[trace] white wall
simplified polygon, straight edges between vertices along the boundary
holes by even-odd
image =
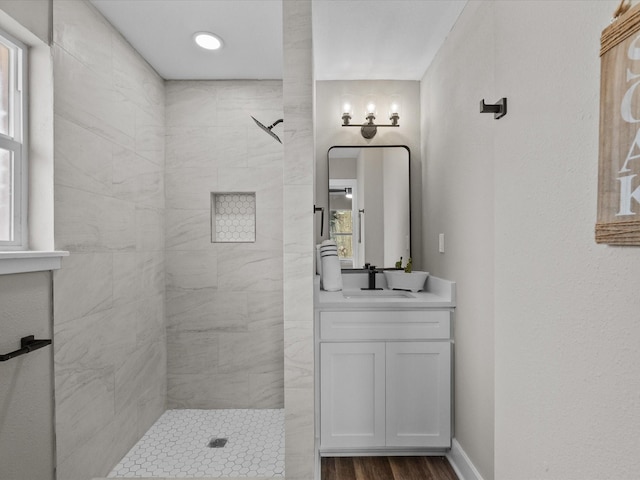
[[[392,266],[403,256],[403,266],[410,255],[408,247],[407,234],[410,230],[410,207],[407,201],[409,194],[406,190],[406,180],[409,175],[406,149],[383,149],[383,198],[384,220],[384,260],[382,266]]]
[[[0,364],[0,480],[22,479],[37,480],[55,480],[55,465],[53,387],[53,355],[52,345]],[[0,353],[4,354],[20,348],[20,338],[33,334],[36,339],[51,339],[52,333],[51,272],[34,272],[12,275],[0,275]]]
[[[494,391],[494,320],[493,303],[494,291],[493,150],[492,129],[500,126],[492,118],[478,114],[478,102],[486,95],[488,101],[494,100],[493,23],[491,4],[470,1],[424,78],[421,85],[423,170],[424,254],[429,271],[434,275],[456,281],[459,292],[454,324],[455,346],[455,436],[485,478],[493,478]],[[445,233],[445,254],[438,253],[438,233]]]
[[[363,206],[365,218],[364,227],[365,248],[366,252],[365,259],[370,264],[381,267],[384,267],[384,217],[383,194],[379,188],[383,183],[382,158],[382,149],[363,149],[359,158],[362,158],[363,186],[359,193],[363,196]]]
[[[599,33],[608,23],[618,1],[506,1],[502,2],[469,2],[423,82],[423,149],[426,160],[426,223],[431,223],[446,234],[446,254],[437,254],[437,238],[426,236],[425,255],[437,272],[458,281],[459,301],[456,316],[456,437],[486,479],[567,479],[637,478],[640,462],[637,451],[640,422],[640,353],[639,344],[638,247],[610,247],[595,244],[598,139]],[[478,113],[478,102],[484,97],[489,103],[504,96],[509,98],[509,114],[499,121]],[[495,389],[492,384],[495,343]],[[495,410],[495,453],[492,446]]]
[[[50,44],[52,35],[52,6],[53,0],[31,0],[27,1],[21,0],[0,0],[0,9],[8,14],[35,35],[46,44]]]

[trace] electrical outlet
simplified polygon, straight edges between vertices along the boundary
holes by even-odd
[[[440,233],[439,236],[439,253],[444,253],[445,251],[445,240],[444,233]]]

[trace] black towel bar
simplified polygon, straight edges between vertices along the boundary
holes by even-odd
[[[0,354],[0,363],[11,359],[31,352],[44,347],[51,344],[53,342],[49,339],[42,339],[36,340],[33,335],[32,335],[21,338],[21,349],[5,354]]]

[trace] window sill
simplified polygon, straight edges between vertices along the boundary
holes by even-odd
[[[61,269],[61,258],[69,255],[68,251],[4,251],[0,253],[0,275],[53,270]]]

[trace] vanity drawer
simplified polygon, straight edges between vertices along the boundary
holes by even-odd
[[[401,310],[397,311],[351,311],[347,312],[335,311],[320,311],[320,340],[359,340],[446,339],[450,339],[450,321],[451,313],[447,310]]]

